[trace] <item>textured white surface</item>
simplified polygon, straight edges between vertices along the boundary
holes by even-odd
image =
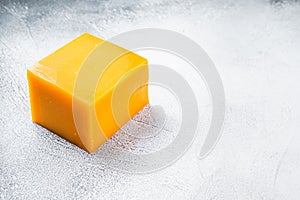
[[[18,2],[10,1],[0,2],[0,86],[1,108],[0,119],[0,199],[185,199],[299,199],[300,193],[300,108],[299,104],[300,96],[299,84],[300,70],[300,2],[272,3],[265,1],[225,1],[221,3],[217,1],[150,1],[135,1],[57,1],[53,2],[41,1]],[[200,101],[200,121],[199,136],[185,156],[173,165],[155,173],[139,175],[126,173],[107,166],[103,155],[109,155],[109,147],[113,146],[138,153],[147,153],[163,147],[171,141],[178,124],[178,108],[172,98],[157,89],[153,89],[152,95],[158,105],[163,104],[154,113],[166,112],[167,120],[166,130],[150,140],[132,140],[125,134],[119,133],[94,155],[90,155],[31,122],[28,92],[26,77],[26,68],[83,32],[88,32],[106,39],[121,32],[144,27],[153,27],[170,29],[184,34],[196,41],[204,48],[215,63],[223,80],[226,96],[226,118],[221,139],[213,152],[204,161],[197,158],[203,138],[209,125],[210,107],[209,101]],[[150,134],[154,127],[148,127],[147,122],[140,124],[143,134]],[[129,126],[129,132],[137,129],[136,122]],[[207,99],[207,94],[199,92],[199,98]],[[150,53],[149,62],[156,62],[155,57]]]

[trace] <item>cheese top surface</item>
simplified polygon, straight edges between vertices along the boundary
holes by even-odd
[[[94,97],[99,98],[105,94],[110,89],[115,86],[120,78],[129,71],[135,67],[140,65],[147,64],[147,60],[144,58],[134,53],[116,45],[103,40],[87,33],[85,33],[41,60],[30,68],[29,70],[40,77],[52,83],[69,94],[74,96],[74,90],[77,79],[79,80],[75,94],[75,96],[84,101],[89,101],[94,100]]]

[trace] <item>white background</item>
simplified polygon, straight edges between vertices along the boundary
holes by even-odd
[[[0,199],[128,199],[299,199],[300,193],[300,108],[299,104],[300,98],[299,82],[300,74],[300,3],[293,1],[283,3],[266,1],[174,1],[166,0],[142,1],[90,1],[84,2],[66,0],[53,2],[41,1],[17,2],[12,1],[0,2],[0,111]],[[170,97],[158,89],[153,89],[152,96],[154,102],[162,106],[169,119],[167,129],[160,135],[148,140],[133,141],[119,133],[94,155],[90,155],[46,130],[31,122],[26,72],[28,67],[82,33],[87,32],[106,39],[125,31],[146,27],[166,28],[186,35],[201,45],[214,62],[223,81],[226,97],[226,116],[221,139],[212,153],[202,161],[197,158],[210,120],[210,102],[202,84],[197,94],[199,99],[200,123],[198,136],[189,151],[175,164],[161,171],[149,174],[137,175],[119,171],[109,167],[97,159],[112,145],[137,153],[145,153],[157,150],[170,142],[175,135],[179,116],[176,102]],[[157,53],[143,52],[151,62],[164,64],[177,65],[171,57],[163,54],[157,60]],[[187,76],[191,72],[187,71],[182,76]]]

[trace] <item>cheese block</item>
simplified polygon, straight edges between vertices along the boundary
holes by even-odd
[[[27,74],[29,89],[32,120],[37,123],[90,153],[94,152],[108,139],[148,103],[148,68],[146,59],[130,51],[111,43],[86,33],[80,36],[51,54],[39,61],[27,70]]]

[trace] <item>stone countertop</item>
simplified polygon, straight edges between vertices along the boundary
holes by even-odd
[[[300,3],[296,1],[202,1],[191,0],[183,1],[164,0],[128,1],[93,0],[84,2],[67,0],[63,1],[12,1],[0,1],[0,95],[1,99],[0,110],[0,199],[241,199],[299,199],[300,193],[300,119],[300,92],[299,88],[300,66]],[[152,90],[151,95],[160,106],[156,113],[164,111],[170,120],[164,130],[158,135],[149,138],[156,127],[155,120],[143,122],[134,119],[126,128],[127,132],[119,132],[94,154],[88,154],[31,121],[26,72],[28,67],[82,33],[87,32],[106,39],[125,31],[147,27],[164,28],[184,34],[202,46],[216,65],[224,85],[226,102],[226,113],[222,135],[214,150],[204,159],[200,160],[197,156],[210,120],[211,104],[205,92],[199,97],[206,100],[199,103],[200,112],[198,136],[192,145],[178,161],[161,170],[150,173],[138,174],[125,172],[106,163],[117,158],[110,157],[110,147],[117,147],[123,151],[129,151],[140,154],[156,151],[169,144],[176,134],[176,128],[180,122],[180,113],[175,100],[157,88]],[[149,131],[146,138],[131,139],[127,134],[133,131],[138,123]],[[144,52],[151,59],[155,59],[155,54]],[[135,162],[128,157],[127,162]]]

